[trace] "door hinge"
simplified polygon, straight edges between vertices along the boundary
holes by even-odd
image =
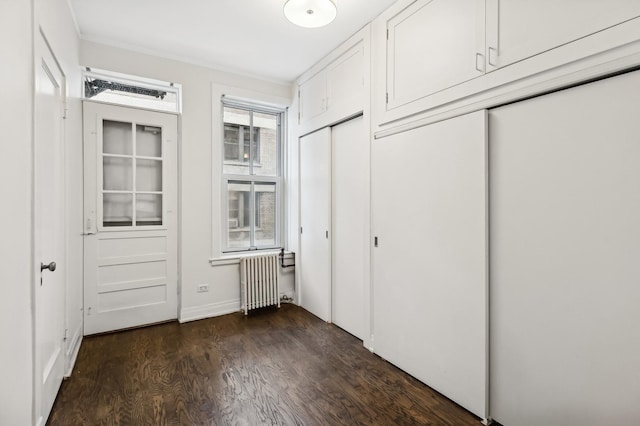
[[[374,247],[378,247],[378,238],[376,235],[374,238]]]
[[[326,230],[325,233],[326,239],[330,238],[329,237],[328,230]]]
[[[387,91],[386,96],[386,104],[390,103],[389,102],[389,94]]]
[[[65,328],[64,333],[63,341],[67,341],[68,337],[68,329],[66,329]]]
[[[300,234],[304,233],[303,232],[303,228],[301,225],[300,230]]]
[[[387,29],[386,32],[386,39],[389,40],[389,29]]]

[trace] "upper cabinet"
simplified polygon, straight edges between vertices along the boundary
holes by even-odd
[[[577,82],[624,70],[639,65],[627,58],[640,52],[640,0],[399,0],[372,22],[372,108],[375,134],[419,120],[436,121],[482,108],[488,108],[512,100],[559,88]]]
[[[483,75],[485,71],[485,0],[420,0],[411,4],[387,21],[386,35],[387,39],[387,90],[386,97],[387,109],[391,109]]]
[[[366,27],[326,58],[298,79],[298,102],[299,114],[298,118],[299,134],[305,134],[323,127],[333,124],[357,113],[363,111],[368,100],[367,88],[370,63],[367,55],[369,39],[369,27]]]
[[[640,16],[640,1],[636,0],[559,0],[487,0],[487,62],[488,70],[500,68],[590,35],[634,18]]]
[[[324,70],[311,77],[303,83],[299,85],[299,121],[301,122],[310,120],[324,113],[327,109],[327,88],[326,73]]]

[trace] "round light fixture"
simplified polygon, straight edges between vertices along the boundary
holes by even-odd
[[[299,26],[307,28],[315,28],[324,26],[332,22],[335,18],[337,14],[337,9],[334,0],[287,0],[284,6],[284,14],[289,21]]]

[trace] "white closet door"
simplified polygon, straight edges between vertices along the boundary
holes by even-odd
[[[364,120],[362,116],[332,127],[332,322],[360,339],[364,339],[365,331],[364,289],[369,245],[369,211],[368,204],[369,170],[368,140],[364,125]]]
[[[300,244],[300,276],[299,282],[300,288],[300,303],[302,307],[325,321],[331,321],[331,254],[330,249],[331,183],[330,160],[331,138],[331,128],[325,128],[300,139],[300,223],[301,227]]]
[[[372,147],[372,208],[373,234],[379,241],[372,251],[374,306],[374,346],[375,352],[482,418],[486,418],[487,312],[486,110],[471,114],[412,130],[374,141]]]
[[[490,112],[491,216],[491,396],[492,417],[506,425],[640,425],[640,206],[640,121],[637,116],[640,105],[640,74],[635,72],[496,109]]]

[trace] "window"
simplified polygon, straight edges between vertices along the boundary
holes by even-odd
[[[281,181],[282,147],[284,110],[271,107],[223,98],[222,106],[223,114],[223,165],[224,203],[226,207],[223,224],[224,232],[223,251],[228,252],[275,248],[280,246],[281,214]]]
[[[111,72],[86,68],[83,74],[84,98],[97,101],[170,112],[180,112],[181,100],[181,85],[177,84]]]

